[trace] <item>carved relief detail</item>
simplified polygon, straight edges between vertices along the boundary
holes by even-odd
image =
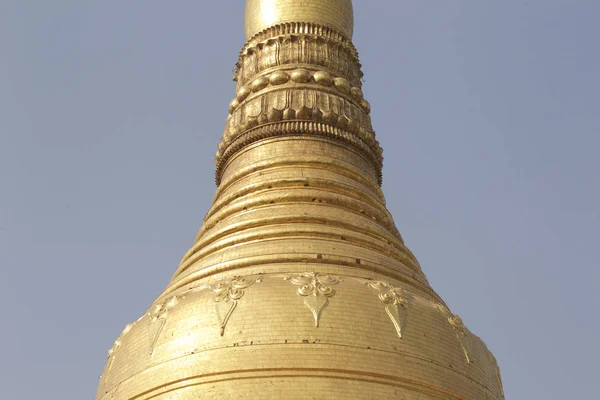
[[[471,361],[472,345],[470,333],[464,324],[462,320],[458,315],[450,313],[448,317],[448,321],[454,330],[457,338],[464,353],[467,361],[470,365]]]
[[[319,327],[320,319],[323,310],[329,303],[329,298],[335,296],[335,289],[332,287],[340,283],[340,278],[321,274],[313,272],[306,273],[284,278],[295,285],[300,286],[297,292],[300,296],[304,297],[304,303],[311,312],[315,322],[315,327]]]
[[[369,146],[356,135],[352,134],[348,131],[319,122],[307,121],[284,121],[282,122],[265,124],[251,129],[230,142],[227,147],[223,147],[223,141],[219,144],[220,149],[216,156],[216,182],[218,186],[221,181],[221,175],[228,159],[236,152],[245,146],[260,140],[272,137],[293,134],[311,134],[319,136],[330,137],[342,140],[363,152],[372,162],[380,185],[382,180],[382,168],[383,160],[381,148],[375,140],[376,146]]]
[[[269,137],[290,134],[301,134],[324,135],[352,142],[370,158],[374,159],[374,167],[381,181],[382,151],[375,137],[370,118],[371,105],[364,99],[362,89],[362,74],[357,52],[351,42],[333,30],[313,23],[284,23],[269,28],[250,39],[240,54],[234,79],[238,82],[236,97],[230,104],[227,122],[215,159],[217,166],[216,180],[219,185],[222,168],[236,151],[262,138],[255,130],[266,126]],[[302,132],[290,130],[293,125],[281,125],[292,122],[313,122],[319,125],[303,126]],[[278,133],[274,131],[273,126],[281,129]]]
[[[261,282],[261,279],[251,279],[235,276],[232,279],[220,282],[211,288],[212,291],[215,295],[215,309],[220,327],[220,335],[223,336],[225,331],[226,326],[231,316],[235,310],[238,304],[238,302],[245,294],[245,289],[253,285],[254,283]]]
[[[329,30],[313,24],[307,24],[303,27],[291,24],[285,24],[267,30],[264,34],[260,34],[248,42],[240,54],[234,79],[242,85],[246,84],[254,76],[268,69],[281,66],[303,64],[325,67],[337,74],[346,77],[357,86],[361,86],[361,80],[363,76],[356,49],[351,42],[334,33],[328,35]]]
[[[308,22],[283,22],[269,27],[262,31],[255,34],[247,43],[242,51],[242,54],[249,51],[259,43],[272,38],[295,34],[303,34],[317,36],[324,39],[336,41],[352,49],[356,57],[358,57],[356,49],[350,40],[335,30],[319,24]]]
[[[407,323],[411,297],[406,290],[395,286],[390,283],[382,281],[368,281],[367,285],[374,289],[379,291],[379,299],[386,305],[385,309],[397,332],[399,337],[402,338],[405,332]]]
[[[381,148],[375,137],[371,124],[371,119],[363,107],[335,94],[306,86],[307,87],[273,90],[243,102],[238,107],[237,103],[232,105],[233,112],[228,118],[224,133],[215,157],[217,168],[217,182],[220,182],[220,169],[228,160],[231,155],[242,147],[262,138],[249,135],[255,129],[274,125],[300,122],[313,124],[304,126],[304,131],[300,132],[293,130],[293,125],[289,125],[286,130],[270,131],[269,136],[283,136],[289,134],[303,134],[324,135],[339,138],[343,136],[345,140],[354,144],[374,160],[374,166],[380,176],[383,159]],[[308,73],[307,79],[313,79],[312,75]]]
[[[166,324],[166,322],[169,312],[178,304],[180,299],[176,296],[175,296],[163,302],[154,305],[150,310],[148,314],[150,318],[149,327],[149,332],[151,356],[154,352],[155,347]]]
[[[124,329],[118,338],[114,343],[112,347],[108,352],[107,359],[107,367],[105,375],[105,381],[109,374],[112,369],[117,353],[118,349],[121,347],[123,338],[129,333],[135,324],[135,322],[127,325]]]
[[[366,114],[370,114],[371,109],[370,105],[364,98],[363,93],[360,87],[353,86],[349,80],[343,77],[335,76],[324,70],[312,71],[301,68],[289,70],[280,69],[274,72],[256,77],[248,86],[238,86],[236,97],[230,104],[229,110],[231,115],[252,93],[257,93],[269,87],[275,87],[290,83],[311,84],[337,91],[342,96],[346,96],[360,106]]]
[[[225,146],[238,135],[254,127],[268,123],[290,120],[311,121],[320,121],[349,131],[368,143],[374,143],[375,138],[371,123],[371,119],[363,107],[338,95],[307,85],[300,88],[290,88],[271,91],[245,101],[241,105],[237,105],[239,99],[248,97],[250,89],[239,94],[230,107],[233,112],[228,118],[223,139],[221,146]]]

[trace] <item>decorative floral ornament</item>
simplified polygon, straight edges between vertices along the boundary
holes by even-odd
[[[315,322],[315,327],[319,327],[320,317],[323,310],[329,303],[328,298],[335,296],[335,291],[332,286],[339,284],[341,279],[334,277],[313,272],[309,272],[302,274],[284,278],[290,281],[293,285],[302,286],[296,291],[300,296],[304,297],[304,303],[311,312]]]
[[[163,302],[153,305],[148,315],[150,317],[149,332],[151,356],[154,352],[155,347],[166,324],[166,320],[170,311],[179,303],[179,298],[175,296]]]
[[[261,279],[249,279],[236,276],[231,279],[217,283],[211,290],[215,295],[214,301],[216,302],[215,308],[220,327],[220,335],[223,336],[225,331],[226,326],[232,314],[236,308],[240,299],[245,295],[245,289],[257,282],[261,282]]]
[[[112,347],[108,352],[107,357],[108,363],[105,375],[105,378],[108,377],[108,374],[112,369],[116,356],[117,350],[121,347],[124,336],[128,334],[131,330],[135,324],[135,323],[128,324],[124,329],[118,338],[114,343]]]
[[[374,289],[379,291],[379,299],[386,305],[385,309],[397,332],[399,337],[402,339],[406,328],[410,303],[410,296],[407,291],[402,288],[396,287],[389,282],[381,281],[366,281],[367,285]]]
[[[471,354],[472,346],[470,334],[468,330],[464,324],[462,318],[455,314],[451,313],[448,317],[448,321],[455,331],[458,340],[465,355],[467,361],[470,365],[471,361],[470,354]]]

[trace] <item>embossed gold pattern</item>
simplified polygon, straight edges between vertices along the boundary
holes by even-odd
[[[282,122],[318,122],[318,125],[305,125],[302,133],[297,130],[270,129],[270,135],[277,136],[296,134],[331,135],[332,128],[338,131],[337,136],[353,143],[369,158],[381,185],[382,152],[371,125],[369,102],[364,98],[361,86],[362,73],[356,49],[345,37],[308,20],[299,22],[280,21],[254,36],[241,52],[234,78],[238,83],[236,96],[229,105],[229,114],[224,133],[215,156],[217,166],[216,181],[219,186],[222,179],[222,170],[238,150],[266,137],[255,134],[255,129]],[[259,8],[267,7],[267,3],[257,2]],[[254,10],[257,6],[249,3],[248,7]],[[323,4],[317,0],[318,8]]]
[[[154,306],[149,313],[150,318],[149,335],[151,341],[150,345],[152,354],[159,339],[165,325],[167,317],[171,309],[177,305],[179,300],[177,296],[175,296],[161,303]]]
[[[292,284],[301,286],[297,291],[299,295],[304,297],[304,303],[308,309],[312,312],[315,324],[315,327],[319,327],[320,316],[323,310],[329,303],[328,298],[335,296],[335,290],[332,286],[339,284],[340,280],[339,278],[313,272],[298,275],[288,278]]]
[[[461,318],[458,315],[452,314],[447,318],[450,324],[456,332],[456,336],[460,344],[465,356],[468,363],[471,364],[471,355],[472,347],[471,338],[468,331]]]
[[[400,338],[402,338],[406,329],[406,327],[408,316],[408,310],[410,302],[410,297],[406,290],[396,287],[389,282],[379,281],[368,281],[367,284],[372,288],[379,291],[379,298],[386,305],[385,309],[393,324]]]
[[[155,400],[212,398],[259,399],[369,399],[373,398],[498,400],[504,397],[498,364],[483,342],[469,331],[431,287],[416,258],[406,246],[388,209],[381,188],[383,155],[371,123],[370,106],[363,94],[361,65],[351,39],[354,25],[351,0],[247,0],[246,31],[248,40],[239,54],[235,75],[237,86],[216,156],[217,192],[193,246],[184,256],[169,284],[141,319],[127,326],[111,348],[95,399]]]
[[[226,325],[237,306],[239,301],[245,294],[245,290],[256,282],[260,282],[260,280],[254,280],[236,276],[230,280],[218,283],[212,290],[215,294],[216,310],[220,326],[220,333],[222,337],[225,331]]]

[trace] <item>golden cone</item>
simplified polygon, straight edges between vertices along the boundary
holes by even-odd
[[[246,20],[247,42],[240,55],[236,73],[237,89],[216,158],[218,189],[193,247],[189,250],[169,284],[144,315],[125,329],[110,351],[95,399],[361,399],[384,398],[419,399],[503,399],[497,362],[482,341],[474,336],[431,288],[415,257],[406,247],[385,204],[381,185],[382,153],[371,126],[369,103],[363,98],[359,58],[351,42],[353,21],[351,0],[248,0]]]

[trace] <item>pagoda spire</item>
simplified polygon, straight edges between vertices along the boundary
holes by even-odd
[[[352,39],[353,28],[352,1],[348,0],[248,0],[246,7],[246,43],[239,56],[235,76],[237,84],[216,157],[216,194],[191,249],[185,254],[167,287],[140,318],[127,326],[111,348],[96,396],[96,400],[236,399],[360,399],[383,398],[426,399],[503,399],[502,389],[497,362],[483,342],[469,331],[460,317],[452,312],[430,285],[415,256],[407,248],[386,205],[382,190],[382,152],[371,124],[370,106],[363,94],[361,66]]]

